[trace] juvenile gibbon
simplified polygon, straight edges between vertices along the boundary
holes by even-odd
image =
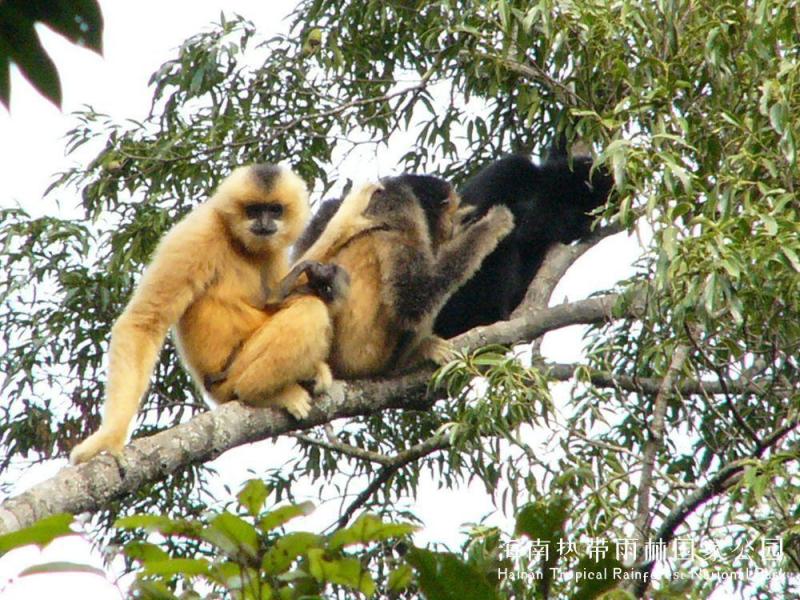
[[[575,156],[570,163],[564,146],[556,146],[543,164],[537,166],[527,156],[511,155],[491,163],[466,182],[461,191],[462,207],[475,207],[469,219],[479,218],[498,205],[508,207],[514,215],[515,228],[484,261],[480,268],[449,300],[437,317],[434,332],[449,339],[474,327],[508,319],[516,307],[521,303],[549,248],[556,243],[569,243],[588,235],[592,221],[590,211],[606,203],[613,184],[611,176],[601,168],[592,169],[591,157]]]
[[[298,238],[309,215],[307,185],[290,169],[272,165],[255,165],[236,169],[220,186],[210,199],[197,207],[164,236],[123,313],[112,327],[103,421],[99,430],[74,448],[70,458],[73,463],[85,462],[103,450],[117,454],[122,448],[169,328],[175,325],[177,344],[182,360],[194,379],[202,384],[204,376],[222,371],[234,350],[239,349],[237,358],[250,360],[253,370],[274,363],[274,345],[263,345],[262,328],[274,328],[273,320],[285,318],[280,312],[264,308],[278,292],[281,281],[288,271],[288,247]],[[254,403],[283,407],[299,417],[307,413],[308,395],[295,382],[309,376],[309,362],[297,339],[279,349],[289,368],[275,374],[270,382],[263,378],[261,384],[279,392],[268,398],[257,398],[248,391],[242,396]],[[225,402],[231,398],[212,393],[216,401]],[[309,319],[318,323],[316,312]],[[237,385],[235,374],[228,381]]]
[[[344,267],[351,279],[351,293],[334,318],[334,339],[329,362],[336,376],[347,378],[371,376],[409,367],[425,359],[441,363],[450,357],[450,344],[432,334],[433,322],[439,310],[456,289],[477,270],[482,261],[513,228],[513,215],[504,207],[495,207],[475,222],[463,227],[454,236],[454,216],[458,207],[458,197],[447,182],[431,176],[404,175],[361,186],[350,193],[339,205],[324,229],[319,227],[300,242],[302,259],[333,263]]]

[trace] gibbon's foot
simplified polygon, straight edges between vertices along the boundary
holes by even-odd
[[[331,387],[333,383],[333,378],[332,373],[328,364],[324,362],[320,362],[317,366],[313,386],[313,394],[318,395],[327,392]]]
[[[303,387],[296,383],[289,385],[272,397],[270,401],[272,405],[285,408],[293,417],[299,420],[306,418],[310,412],[311,406],[311,396]]]
[[[504,206],[500,205],[493,207],[489,210],[484,218],[493,224],[496,228],[498,239],[504,239],[514,228],[514,217],[512,212]]]
[[[444,366],[456,358],[456,351],[453,345],[449,341],[437,336],[431,335],[423,340],[420,344],[419,349],[419,355],[421,359],[431,361],[439,366]]]
[[[212,373],[206,374],[203,378],[203,385],[205,390],[210,393],[213,387],[223,382],[227,379],[228,375],[228,369],[216,373]]]
[[[101,429],[73,448],[70,454],[70,463],[74,465],[85,463],[100,453],[104,451],[108,452],[117,458],[120,455],[126,442],[126,435],[111,431],[105,430]]]

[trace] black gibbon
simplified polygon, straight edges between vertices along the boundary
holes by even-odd
[[[593,218],[588,213],[606,202],[613,184],[612,178],[605,170],[597,169],[591,174],[592,162],[590,157],[574,157],[570,164],[564,150],[554,149],[544,163],[538,166],[525,156],[508,156],[491,163],[466,182],[461,191],[462,207],[475,206],[468,219],[479,218],[498,205],[507,206],[514,213],[515,228],[485,260],[479,270],[449,300],[437,317],[433,331],[448,339],[474,327],[508,319],[514,310],[522,301],[549,248],[556,243],[569,243],[588,235]]]
[[[300,243],[302,259],[335,263],[345,268],[351,278],[351,293],[334,318],[334,339],[329,362],[336,376],[347,378],[374,376],[428,359],[441,363],[450,356],[450,345],[432,334],[433,322],[438,312],[453,292],[478,269],[483,259],[513,227],[512,213],[504,207],[496,207],[453,234],[458,198],[447,182],[431,176],[404,175],[357,187],[342,201],[323,229],[312,222],[318,236],[315,241],[307,235]]]
[[[255,371],[263,361],[260,385],[279,391],[268,398],[247,398],[260,405],[282,406],[300,417],[308,411],[308,394],[295,382],[314,376],[316,355],[309,354],[303,343],[304,336],[287,333],[283,339],[292,340],[279,349],[288,368],[277,372],[267,371],[274,360],[265,350],[274,350],[274,341],[259,334],[282,314],[264,308],[288,271],[288,247],[298,238],[309,215],[307,185],[290,169],[272,165],[257,165],[239,168],[221,183],[215,194],[180,221],[162,239],[129,302],[112,328],[103,421],[99,430],[74,448],[70,458],[73,463],[85,462],[103,450],[118,454],[124,445],[169,327],[175,326],[178,349],[185,366],[200,385],[206,375],[220,372],[235,350],[252,358]],[[303,329],[303,319],[295,315],[294,331]],[[212,394],[221,403],[230,399]]]

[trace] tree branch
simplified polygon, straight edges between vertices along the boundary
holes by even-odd
[[[433,371],[429,369],[391,379],[336,382],[329,394],[316,400],[308,418],[298,422],[281,410],[252,408],[233,402],[196,416],[187,422],[152,436],[135,440],[125,448],[118,459],[107,455],[101,455],[83,465],[65,467],[52,478],[0,504],[0,534],[18,530],[52,514],[96,511],[113,499],[131,493],[147,483],[161,479],[186,466],[212,460],[227,450],[240,445],[295,431],[304,430],[336,419],[370,414],[389,409],[427,409],[436,400],[428,395],[428,381]],[[489,344],[508,344],[532,339],[549,331],[573,324],[598,322],[608,318],[618,295],[608,295],[550,308],[535,314],[473,330],[452,340],[456,347],[470,351]]]
[[[663,444],[666,421],[667,402],[673,393],[674,383],[689,355],[689,345],[680,343],[675,350],[654,402],[651,421],[648,427],[650,434],[643,447],[642,470],[637,495],[637,504],[634,524],[640,555],[643,551],[651,519],[650,500],[652,480],[657,460],[657,455]]]
[[[694,395],[723,395],[727,392],[741,395],[750,394],[764,395],[767,383],[762,379],[752,380],[742,377],[725,381],[724,387],[720,380],[712,381],[706,381],[688,380],[680,382],[673,382],[673,391],[685,396]],[[661,388],[662,380],[654,378],[633,377],[629,375],[597,371],[590,371],[589,381],[596,387],[611,388],[638,393],[657,394]],[[551,378],[561,381],[567,381],[573,378],[576,370],[580,368],[589,368],[585,365],[562,363],[543,363],[541,368],[546,371]],[[787,398],[792,390],[780,388],[773,391],[776,399]]]
[[[376,477],[357,497],[348,507],[341,516],[338,523],[339,528],[345,527],[354,513],[368,501],[371,496],[383,485],[388,482],[397,471],[408,464],[435,452],[450,446],[449,436],[438,434],[406,450],[391,458],[390,462],[380,469]]]

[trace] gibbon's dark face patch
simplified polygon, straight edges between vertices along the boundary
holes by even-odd
[[[278,222],[282,217],[284,213],[284,208],[282,204],[273,202],[271,203],[253,203],[246,205],[244,209],[246,218],[251,221],[250,228],[251,233],[257,236],[269,236],[275,234],[278,230]]]

